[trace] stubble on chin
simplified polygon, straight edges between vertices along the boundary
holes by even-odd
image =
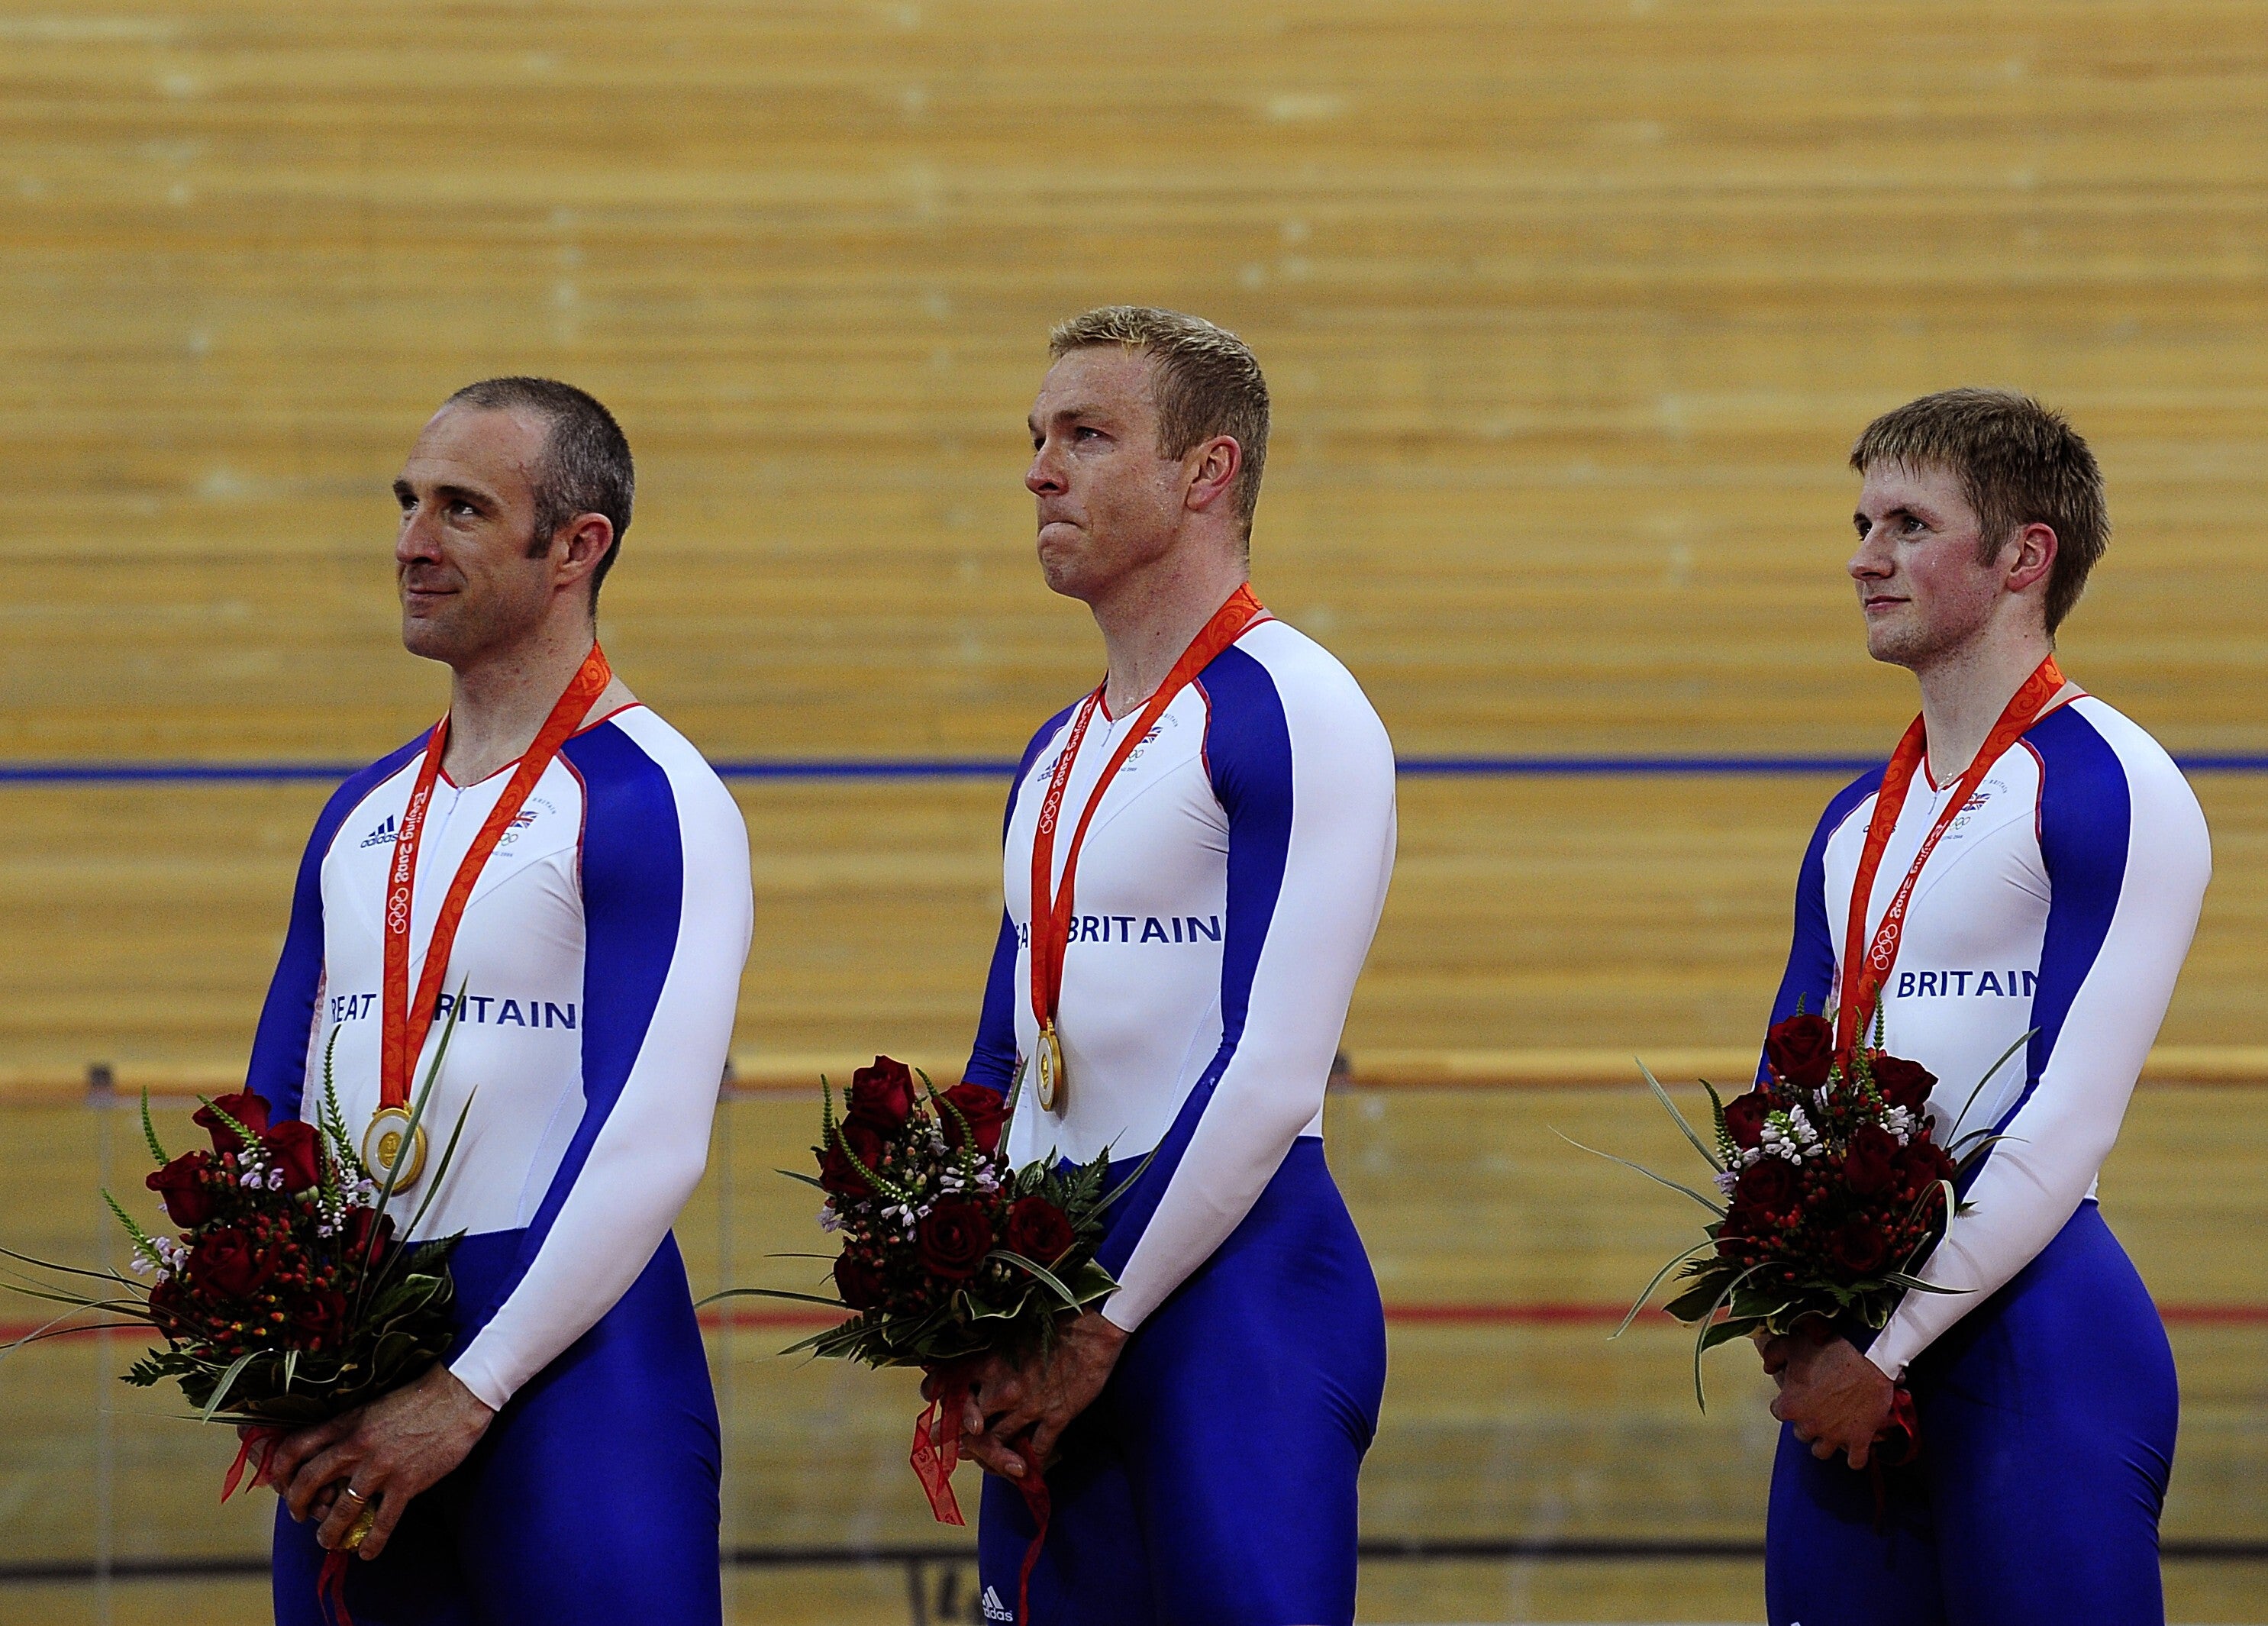
[[[1049,590],[1058,595],[1082,600],[1087,596],[1082,590],[1086,584],[1081,558],[1075,549],[1056,549],[1042,546],[1038,555],[1044,582]]]
[[[1911,629],[1885,626],[1868,626],[1867,637],[1867,650],[1870,658],[1880,663],[1911,668],[1926,657],[1927,651],[1918,646],[1925,641],[1915,636]]]
[[[468,624],[461,604],[453,603],[445,608],[421,615],[404,605],[401,621],[401,639],[406,651],[415,656],[455,666],[480,644],[481,628]]]

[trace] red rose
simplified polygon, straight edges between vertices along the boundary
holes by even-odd
[[[367,1249],[370,1263],[373,1266],[384,1258],[395,1228],[394,1218],[389,1213],[380,1217],[373,1208],[356,1207],[350,1210],[345,1225],[346,1250],[349,1258],[360,1258]]]
[[[1895,1159],[1895,1174],[1900,1188],[1910,1199],[1918,1199],[1929,1188],[1955,1173],[1955,1161],[1936,1144],[1917,1137],[1898,1151]]]
[[[861,1311],[879,1307],[884,1301],[886,1294],[883,1273],[874,1262],[847,1251],[838,1256],[832,1271],[838,1293],[846,1306]]]
[[[1918,1111],[1926,1106],[1938,1079],[1917,1063],[1894,1056],[1879,1054],[1870,1057],[1870,1069],[1876,1086],[1888,1106]]]
[[[873,1066],[855,1071],[848,1100],[847,1116],[871,1124],[885,1135],[894,1132],[910,1115],[916,1097],[911,1071],[902,1063],[878,1055]]]
[[[1006,1224],[1005,1244],[1007,1250],[1044,1266],[1053,1266],[1072,1247],[1077,1236],[1069,1217],[1054,1203],[1040,1196],[1028,1196],[1016,1201],[1010,1209]]]
[[[1825,1082],[1835,1057],[1834,1027],[1821,1015],[1800,1014],[1778,1023],[1768,1031],[1765,1047],[1766,1058],[1772,1071],[1779,1078],[1799,1088],[1815,1089]]]
[[[1852,1191],[1863,1196],[1872,1196],[1889,1188],[1896,1176],[1893,1163],[1900,1150],[1894,1137],[1876,1124],[1863,1124],[1851,1137],[1843,1163],[1844,1180]]]
[[[190,1316],[187,1313],[185,1297],[178,1278],[169,1276],[166,1280],[153,1285],[148,1298],[152,1326],[162,1335],[171,1339],[190,1336]]]
[[[319,1184],[320,1137],[313,1126],[301,1120],[288,1120],[264,1131],[262,1141],[275,1166],[284,1171],[286,1191],[298,1194]]]
[[[187,1230],[203,1224],[213,1217],[217,1202],[208,1180],[211,1154],[200,1151],[184,1154],[148,1175],[145,1183],[151,1190],[160,1193],[166,1211],[174,1224]]]
[[[865,1122],[853,1120],[836,1125],[840,1139],[819,1150],[821,1183],[831,1196],[854,1200],[870,1195],[873,1188],[843,1149],[845,1145],[870,1170],[878,1167],[887,1144],[881,1134]]]
[[[1829,1251],[1835,1264],[1855,1278],[1874,1276],[1888,1263],[1889,1247],[1886,1240],[1875,1227],[1862,1220],[1854,1220],[1839,1228],[1830,1240]]]
[[[1745,1149],[1758,1145],[1768,1115],[1776,1108],[1777,1102],[1767,1092],[1758,1089],[1735,1098],[1725,1107],[1726,1129],[1735,1144]]]
[[[349,1306],[345,1295],[334,1291],[321,1291],[302,1299],[292,1319],[293,1337],[299,1346],[314,1351],[335,1347],[344,1342]]]
[[[193,1115],[193,1122],[210,1131],[216,1152],[239,1151],[243,1142],[219,1115],[224,1112],[256,1135],[265,1130],[269,1121],[269,1107],[264,1100],[248,1091],[222,1096],[202,1107]]]
[[[991,1218],[980,1205],[966,1199],[942,1200],[918,1223],[916,1237],[920,1262],[932,1274],[948,1280],[965,1280],[976,1275],[995,1244]]]
[[[1734,1193],[1735,1205],[1746,1205],[1758,1211],[1775,1216],[1783,1216],[1795,1210],[1800,1196],[1800,1177],[1794,1165],[1779,1157],[1765,1157],[1745,1169],[1739,1176]]]
[[[1006,1106],[1005,1096],[999,1092],[978,1084],[963,1083],[945,1093],[942,1098],[965,1119],[978,1149],[988,1155],[996,1151],[1005,1120]],[[941,1128],[948,1144],[957,1149],[961,1146],[961,1125],[952,1111],[940,1112]]]
[[[256,1291],[274,1266],[272,1261],[256,1253],[250,1236],[233,1225],[210,1232],[195,1242],[188,1262],[196,1284],[223,1299],[245,1299]]]

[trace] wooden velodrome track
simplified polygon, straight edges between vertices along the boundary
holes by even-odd
[[[1890,5],[1305,1],[1093,10],[1014,3],[290,6],[276,0],[0,0],[1,765],[366,760],[431,720],[444,688],[394,640],[387,483],[422,416],[456,384],[505,370],[573,378],[618,409],[641,460],[639,516],[605,602],[608,648],[635,687],[720,761],[998,761],[1096,673],[1093,630],[1031,569],[1021,425],[1051,319],[1119,298],[1195,308],[1245,333],[1270,368],[1278,413],[1255,556],[1262,596],[1348,660],[1410,758],[1856,756],[1884,752],[1911,707],[1905,681],[1863,660],[1845,583],[1847,441],[1871,413],[1953,382],[2021,384],[2070,411],[2102,455],[2119,534],[2063,645],[2067,667],[2190,757],[2268,757],[2256,485],[2268,435],[2268,15],[2261,4]],[[1646,1326],[1610,1348],[1596,1313],[1641,1283],[1684,1216],[1548,1132],[1676,1159],[1643,1097],[1595,1087],[1638,1050],[1691,1074],[1738,1065],[1778,970],[1793,864],[1830,776],[1409,776],[1395,891],[1346,1036],[1357,1087],[1335,1099],[1332,1152],[1397,1310],[1389,1412],[1366,1483],[1373,1537],[1606,1542],[1607,1557],[1369,1565],[1370,1620],[1752,1618],[1767,1424],[1736,1352],[1716,1358],[1709,1416],[1694,1412],[1675,1331]],[[104,1124],[130,1186],[134,1137],[76,1093],[90,1063],[159,1085],[218,1082],[242,1055],[319,784],[0,782],[1,1240],[88,1251]],[[2177,1616],[2258,1620],[2268,1588],[2264,1197],[2268,1197],[2268,775],[2199,771],[2218,864],[2203,931],[2103,1196],[2170,1316],[2187,1387],[2169,1538],[2222,1556],[2169,1563]],[[782,1082],[880,1047],[951,1065],[966,1038],[997,903],[998,783],[923,779],[742,780],[762,916],[736,1045],[744,1078]],[[104,1380],[83,1343],[0,1365],[0,1566],[257,1553],[263,1506],[211,1505],[222,1446]],[[770,1361],[787,1328],[719,1329],[731,1428],[728,1540],[764,1549],[932,1541],[900,1457],[913,1402],[902,1381]],[[683,1229],[698,1282],[760,1279],[764,1252],[808,1245],[796,1189],[769,1173],[805,1143],[803,1100],[738,1100],[717,1174]],[[258,1618],[258,1586],[237,1578],[35,1583],[0,1567],[0,1622]],[[905,1619],[898,1570],[736,1569],[735,1608],[747,1622]],[[1717,1559],[1633,1558],[1632,1543],[1732,1542]]]

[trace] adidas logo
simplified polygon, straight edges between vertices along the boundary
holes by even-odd
[[[359,848],[367,849],[396,842],[399,834],[395,819],[389,813],[379,826],[359,842]]]
[[[1002,1602],[996,1587],[986,1586],[982,1597],[982,1612],[986,1621],[1013,1622],[1013,1612]]]

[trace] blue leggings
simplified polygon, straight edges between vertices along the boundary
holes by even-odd
[[[641,1277],[600,1323],[514,1395],[462,1466],[412,1503],[379,1559],[349,1562],[346,1600],[357,1626],[718,1626],[722,1615],[718,1552],[718,1428],[700,1333],[674,1240],[666,1240]],[[468,1237],[452,1262],[462,1317],[460,1347],[500,1304],[518,1276],[522,1232]],[[277,1626],[326,1626],[316,1588],[323,1557],[312,1524],[299,1525],[279,1505],[273,1551],[274,1600]]]
[[[1918,1414],[1921,1458],[1884,1475],[1885,1507],[1878,1522],[1872,1480],[1838,1459],[1822,1463],[1784,1430],[1772,1481],[1767,1541],[1766,1600],[1771,1626],[2139,1626],[2163,1622],[2157,1528],[2175,1447],[2178,1397],[2170,1348],[2161,1322],[2139,1276],[2091,1200],[2009,1284],[1958,1323],[1911,1366],[1908,1379]]]
[[[1130,1339],[1103,1395],[1067,1432],[1049,1476],[1053,1526],[1032,1579],[1031,1603],[1037,1626],[1347,1626],[1356,1604],[1357,1472],[1375,1429],[1385,1376],[1385,1323],[1375,1279],[1316,1138],[1300,1139],[1251,1212],[1219,1249]],[[1020,1495],[1007,1482],[987,1476],[980,1522],[980,1578],[987,1621],[1013,1620],[1020,1571],[1034,1527]]]

